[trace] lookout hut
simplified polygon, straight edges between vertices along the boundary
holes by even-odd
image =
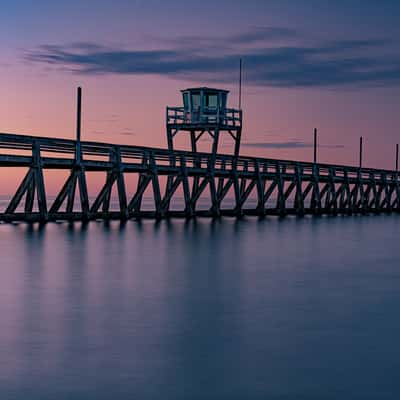
[[[174,139],[177,134],[182,132],[190,135],[191,151],[196,153],[197,149],[197,143],[204,134],[208,134],[211,138],[213,143],[211,152],[217,154],[220,134],[227,133],[231,136],[234,141],[233,153],[237,156],[239,153],[242,125],[242,110],[227,107],[229,90],[204,87],[198,87],[181,90],[182,96],[183,106],[177,107],[167,107],[167,131],[168,149],[174,150]]]

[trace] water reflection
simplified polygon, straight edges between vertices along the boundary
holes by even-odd
[[[0,282],[0,399],[49,399],[86,398],[107,399],[112,395],[119,398],[223,399],[227,398],[336,398],[345,392],[349,398],[364,398],[375,395],[380,398],[397,398],[399,387],[394,377],[397,370],[400,349],[397,345],[400,325],[396,316],[400,301],[398,286],[400,278],[397,238],[400,231],[400,217],[392,216],[363,218],[288,218],[283,221],[273,218],[257,218],[206,220],[137,221],[81,224],[15,225],[0,225],[0,243],[2,278]]]

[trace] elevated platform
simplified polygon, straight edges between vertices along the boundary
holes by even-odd
[[[176,136],[181,132],[190,134],[190,148],[192,152],[197,152],[198,148],[198,142],[205,133],[211,142],[210,153],[215,157],[218,152],[219,139],[221,134],[229,134],[233,140],[232,152],[235,156],[239,155],[242,127],[242,110],[227,107],[228,95],[229,91],[223,89],[219,89],[206,87],[198,87],[182,90],[183,102],[183,107],[167,107],[166,112],[166,122],[168,149],[172,152],[175,148],[174,142]]]

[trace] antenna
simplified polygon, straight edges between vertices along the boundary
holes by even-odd
[[[242,96],[242,58],[240,58],[240,63],[239,80],[239,110],[241,110]]]

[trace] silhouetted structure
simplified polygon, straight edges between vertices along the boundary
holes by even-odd
[[[168,149],[174,151],[174,138],[178,133],[190,134],[191,152],[197,152],[197,143],[204,134],[208,134],[212,141],[211,155],[217,155],[219,140],[221,134],[229,134],[232,138],[234,142],[233,155],[239,156],[242,127],[242,111],[237,109],[227,108],[228,94],[227,90],[218,89],[203,87],[182,90],[183,102],[183,107],[167,107],[167,114],[166,118]]]
[[[77,140],[71,140],[8,134],[0,134],[0,148],[8,150],[0,156],[0,167],[24,167],[29,169],[5,211],[0,214],[0,221],[35,221],[113,219],[123,219],[144,217],[159,218],[168,217],[266,215],[340,214],[394,212],[400,212],[400,186],[398,168],[398,145],[396,149],[396,171],[362,168],[362,142],[360,138],[360,158],[358,167],[316,163],[317,131],[314,132],[314,163],[239,156],[242,115],[241,111],[226,108],[227,92],[208,88],[183,90],[184,107],[167,109],[167,123],[168,149],[81,141],[81,89],[78,90],[77,125]],[[45,187],[44,172],[46,170],[69,170],[69,175],[54,201],[49,203]],[[105,183],[93,201],[89,198],[86,178],[87,172],[101,171],[106,173]],[[217,153],[218,136],[222,131],[231,134],[235,141],[235,148],[232,155]],[[192,140],[191,151],[173,150],[173,137],[181,131],[190,133]],[[209,133],[214,141],[212,153],[197,152],[196,141],[202,133]],[[142,208],[143,193],[151,186],[154,202],[154,210],[145,212]],[[180,187],[185,202],[181,210],[172,211],[169,203]],[[135,191],[129,195],[125,181],[126,174],[136,174],[137,182]],[[209,209],[201,210],[197,207],[200,197],[209,190]],[[111,195],[115,185],[117,189],[119,205],[117,212],[110,209]],[[233,206],[224,204],[231,190],[233,194]],[[79,189],[79,203],[74,200]],[[161,189],[165,178],[165,190]]]

